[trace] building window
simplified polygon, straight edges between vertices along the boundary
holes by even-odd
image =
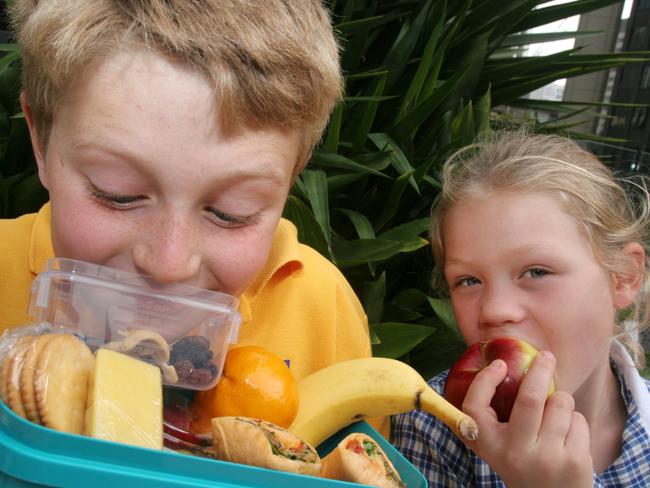
[[[624,116],[614,116],[611,118],[610,125],[612,127],[621,127],[625,126],[626,120]]]
[[[639,75],[641,68],[639,65],[631,64],[624,67],[623,69],[622,84],[627,87],[638,86],[639,81]]]
[[[646,65],[643,70],[643,72],[641,78],[640,87],[643,89],[649,89],[650,87],[650,65]]]
[[[635,107],[632,118],[631,123],[633,127],[643,127],[647,118],[648,109],[644,106],[645,107]]]
[[[641,26],[633,29],[629,46],[628,50],[643,50],[646,48],[648,36],[648,26]]]

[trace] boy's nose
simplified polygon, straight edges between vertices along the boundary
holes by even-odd
[[[134,265],[143,273],[149,275],[156,281],[160,283],[192,283],[198,276],[201,264],[201,256],[195,248],[189,229],[185,229],[181,226],[169,225],[160,226],[144,239],[134,245],[133,252]]]
[[[517,291],[513,287],[503,286],[486,287],[481,299],[479,319],[481,325],[486,326],[496,326],[520,323],[525,318],[525,310],[518,298]]]

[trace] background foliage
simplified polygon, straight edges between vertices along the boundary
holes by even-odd
[[[498,115],[494,108],[506,105],[524,107],[542,104],[521,97],[548,82],[647,59],[643,53],[581,55],[579,47],[549,56],[525,57],[522,46],[536,41],[566,38],[567,34],[526,34],[528,29],[615,3],[611,0],[577,0],[558,6],[535,8],[545,2],[537,0],[329,0],[341,43],[347,95],[334,112],[327,134],[309,166],[298,179],[286,205],[285,216],[297,224],[301,240],[313,246],[340,267],[362,299],[371,324],[375,355],[402,358],[428,377],[449,365],[464,348],[447,300],[432,293],[430,282],[433,263],[427,240],[428,212],[439,188],[438,171],[446,156],[492,127],[519,123]],[[20,54],[15,45],[3,45],[6,54],[0,61],[0,217],[10,217],[37,210],[47,197],[37,178],[26,128],[18,104]],[[570,131],[571,127],[562,125],[562,119],[590,108],[576,103],[543,102],[563,115],[545,124],[532,123],[536,130]]]

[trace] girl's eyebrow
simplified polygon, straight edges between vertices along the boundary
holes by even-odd
[[[445,265],[450,265],[463,264],[467,263],[467,261],[460,258],[450,257],[446,256],[445,259]]]
[[[554,252],[558,249],[557,246],[545,243],[530,243],[532,244],[527,244],[507,250],[508,255],[515,257],[532,253],[536,253],[540,254]],[[470,264],[469,261],[461,256],[445,256],[445,265],[457,265]]]

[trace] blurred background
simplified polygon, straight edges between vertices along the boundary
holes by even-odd
[[[360,296],[370,320],[374,355],[401,358],[429,377],[450,365],[465,347],[455,324],[448,298],[433,291],[430,278],[434,264],[427,236],[429,211],[439,189],[439,169],[448,155],[486,131],[528,125],[533,131],[564,133],[597,154],[620,175],[645,174],[650,167],[650,119],[647,112],[650,101],[650,0],[576,0],[547,2],[538,0],[328,0],[342,50],[342,64],[346,80],[346,96],[333,113],[329,128],[306,170],[297,179],[283,214],[298,226],[300,240],[315,248],[340,268]],[[20,87],[20,49],[12,41],[5,14],[0,16],[0,215],[5,219],[38,210],[48,197],[38,180],[25,123],[17,100]],[[4,2],[0,2],[0,14],[4,14]]]

